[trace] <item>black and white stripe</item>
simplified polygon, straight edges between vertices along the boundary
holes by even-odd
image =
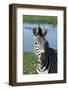
[[[41,58],[42,58],[42,54],[44,54],[45,50],[42,48],[42,49],[40,49],[40,45],[39,42],[36,40],[36,38],[34,39],[35,45],[34,45],[34,51],[35,51],[35,54],[37,56],[37,71],[38,73],[48,73],[48,70],[47,69],[48,69],[48,63],[46,63],[47,65],[45,66],[43,65]],[[47,67],[46,67],[47,66]]]
[[[46,33],[47,35],[46,29],[44,33],[43,33],[41,28],[39,27],[38,29],[34,28],[33,30],[34,38],[34,50],[37,57],[37,72],[40,73],[57,73],[57,53],[54,49],[50,48],[48,42],[45,37]]]

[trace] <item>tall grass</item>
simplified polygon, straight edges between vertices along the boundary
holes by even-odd
[[[23,73],[26,74],[37,74],[36,69],[36,57],[34,53],[24,52],[23,57]]]
[[[30,15],[23,15],[23,22],[30,23],[42,23],[51,24],[55,24],[56,26],[57,22],[57,16],[42,16]]]

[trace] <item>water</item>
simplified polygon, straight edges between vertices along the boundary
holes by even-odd
[[[32,24],[24,23],[23,27],[24,37],[23,44],[24,42],[24,52],[33,52],[34,51],[34,47],[33,49],[34,45],[33,37],[32,28],[34,27],[38,27],[38,24]],[[44,30],[47,26],[48,30],[47,35],[47,39],[49,43],[49,46],[52,48],[57,49],[57,26],[55,26],[51,24],[52,25],[46,24],[40,24],[40,27]]]

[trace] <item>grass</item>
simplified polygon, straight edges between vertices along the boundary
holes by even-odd
[[[26,74],[37,74],[36,69],[36,57],[34,53],[30,53],[26,52],[23,54],[23,73]]]
[[[41,23],[52,24],[56,25],[57,23],[57,16],[41,16],[29,15],[23,15],[23,22],[30,23],[39,23],[40,24]]]

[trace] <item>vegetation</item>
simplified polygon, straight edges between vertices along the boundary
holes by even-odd
[[[55,24],[56,26],[57,22],[57,16],[41,16],[29,15],[24,15],[23,18],[23,22],[28,23],[42,23],[51,24]]]
[[[36,57],[34,53],[25,52],[23,55],[23,73],[26,74],[37,74],[36,69]]]

